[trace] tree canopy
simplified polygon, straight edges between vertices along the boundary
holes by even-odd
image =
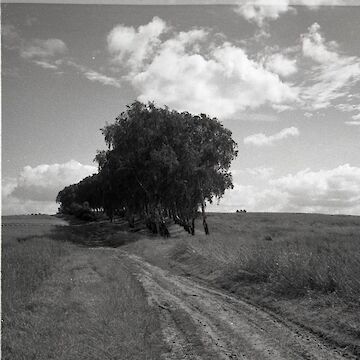
[[[83,180],[79,183],[66,188],[59,193],[57,200],[63,207],[70,202],[87,201],[91,207],[102,207],[111,219],[117,209],[124,209],[130,222],[135,215],[144,217],[153,228],[154,232],[162,232],[164,219],[170,216],[187,228],[190,232],[194,232],[194,219],[199,209],[202,210],[205,231],[208,233],[205,212],[205,203],[221,198],[226,190],[233,187],[231,174],[229,170],[232,161],[237,155],[236,144],[232,138],[231,131],[227,129],[215,118],[211,118],[204,114],[194,116],[187,112],[179,112],[166,108],[157,107],[152,103],[144,104],[137,101],[127,107],[115,120],[114,124],[107,124],[102,130],[108,150],[98,151],[95,160],[98,164],[99,173]]]

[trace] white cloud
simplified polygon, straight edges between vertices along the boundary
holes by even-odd
[[[32,209],[31,212],[46,212],[45,209],[57,209],[55,202],[58,192],[66,186],[78,182],[85,177],[97,172],[97,167],[89,165],[84,165],[74,160],[61,164],[44,164],[34,167],[28,166],[24,167],[17,179],[11,178],[4,178],[2,185],[2,204],[3,212],[9,214],[9,213],[16,214],[18,209],[18,213],[24,213],[26,209]]]
[[[300,5],[304,5],[313,9],[316,9],[320,6],[331,6],[342,5],[346,5],[345,1],[343,0],[299,0],[298,3]]]
[[[50,63],[46,61],[34,61],[34,63],[46,69],[51,69],[53,70],[58,69],[58,66]]]
[[[23,47],[21,51],[21,56],[27,59],[39,59],[53,57],[56,55],[60,55],[64,54],[67,50],[66,44],[62,40],[58,39],[49,39],[45,40],[39,39],[34,39]]]
[[[345,164],[332,169],[326,170],[312,171],[308,169],[300,171],[295,174],[291,174],[275,179],[270,179],[266,188],[262,188],[251,185],[247,186],[236,183],[233,190],[227,190],[219,206],[213,205],[209,205],[209,211],[233,211],[244,208],[249,211],[278,212],[312,212],[332,214],[339,214],[360,215],[360,168]]]
[[[167,30],[166,24],[162,19],[155,17],[146,25],[141,26],[136,30],[135,28],[122,25],[116,26],[109,34],[107,38],[108,48],[113,57],[113,60],[118,63],[127,62],[133,70],[141,67],[146,58],[152,54],[154,50],[160,43],[159,36]]]
[[[269,182],[278,190],[286,193],[288,198],[287,208],[302,211],[340,213],[356,213],[360,214],[360,168],[351,166],[346,164],[333,169],[327,170],[311,171],[308,169],[300,171],[294,175],[291,174]]]
[[[239,3],[239,5],[235,8],[235,12],[242,16],[247,20],[251,22],[255,22],[259,26],[263,26],[265,19],[274,20],[278,19],[281,14],[287,12],[289,9],[289,0],[276,0],[278,1],[270,0],[251,0],[244,3]]]
[[[2,198],[8,197],[13,191],[17,186],[17,178],[5,177],[3,178],[2,179],[1,190]]]
[[[265,65],[267,69],[284,77],[286,77],[291,75],[297,72],[296,60],[294,59],[289,59],[283,55],[279,53],[280,54],[275,54],[269,57],[266,61]]]
[[[338,45],[334,42],[327,43],[320,32],[320,25],[315,23],[309,28],[309,32],[302,36],[302,49],[303,55],[315,61],[317,65],[312,67],[311,72],[312,74],[309,82],[302,88],[301,97],[304,102],[306,107],[313,110],[324,108],[330,106],[332,101],[348,94],[346,90],[360,80],[360,58],[353,56],[344,56],[337,52]]]
[[[7,197],[5,201],[3,198],[2,209],[2,215],[17,215],[37,213],[48,214],[53,214],[57,213],[59,206],[56,202],[52,201],[44,201],[24,200],[16,198],[17,197]]]
[[[345,124],[351,126],[360,126],[360,119],[359,121],[355,120],[353,121],[345,121]]]
[[[239,0],[237,5],[234,10],[234,11],[247,20],[256,23],[260,28],[265,24],[266,20],[276,20],[283,14],[289,11],[297,12],[289,5],[302,5],[314,10],[318,9],[321,5],[345,5],[344,0],[299,0],[295,1],[289,0]]]
[[[262,146],[273,145],[274,143],[286,138],[299,136],[299,130],[295,127],[291,127],[289,128],[285,128],[283,129],[278,133],[268,136],[262,133],[259,133],[248,136],[244,138],[244,144],[250,144],[258,146]]]
[[[71,67],[78,71],[79,73],[87,79],[93,82],[98,82],[104,85],[112,86],[118,88],[122,87],[121,86],[121,82],[117,79],[113,77],[108,76],[93,70],[85,66],[79,64],[71,60],[67,60],[65,63],[66,65]]]
[[[336,45],[334,44],[331,46],[335,49],[328,49],[330,44],[326,44],[324,39],[320,32],[319,33],[320,27],[319,23],[315,23],[308,28],[309,32],[302,36],[302,49],[304,56],[311,58],[320,64],[332,62],[337,62],[339,59],[339,55],[335,51]]]
[[[91,70],[84,72],[84,75],[88,80],[103,83],[101,84],[113,86],[119,88],[121,87],[120,81],[117,80],[111,77],[104,75],[92,70]]]
[[[248,211],[271,212],[278,212],[283,210],[287,203],[286,194],[274,188],[264,190],[252,185],[242,185],[238,183],[234,183],[234,189],[226,191],[224,197],[220,200],[219,205],[214,204],[210,204],[206,207],[208,211],[229,212],[233,212],[239,209],[245,209]]]
[[[264,68],[262,64],[250,59],[244,50],[228,42],[216,46],[213,42],[206,44],[204,40],[209,36],[206,31],[197,29],[176,34],[159,45],[157,51],[148,61],[141,71],[135,71],[127,78],[139,93],[138,100],[143,101],[154,101],[159,105],[166,105],[180,111],[186,110],[194,113],[198,113],[206,111],[209,115],[224,118],[233,116],[248,108],[253,109],[265,104],[284,105],[297,101],[298,92],[297,88],[281,80],[278,75]]]

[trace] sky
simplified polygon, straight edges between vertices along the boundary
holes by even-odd
[[[210,211],[234,211],[238,209],[269,212],[307,212],[360,215],[360,10],[360,6],[348,6],[355,1],[329,0],[301,0],[295,1],[245,0],[237,3],[209,5],[171,5],[18,4],[10,3],[2,4],[2,68],[2,215],[57,212],[56,195],[61,189],[97,171],[97,167],[93,160],[97,151],[106,148],[100,129],[107,123],[111,123],[133,100],[153,101],[158,105],[195,114],[204,113],[216,117],[231,131],[238,146],[238,156],[232,165],[234,189],[227,191],[221,201],[207,206]]]

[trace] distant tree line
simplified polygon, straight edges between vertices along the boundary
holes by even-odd
[[[132,227],[135,217],[142,217],[152,232],[167,235],[165,220],[171,218],[194,235],[195,229],[195,219],[199,211],[201,211],[205,234],[209,233],[204,205],[222,197],[226,189],[233,187],[231,174],[229,170],[232,161],[237,155],[237,144],[233,141],[231,132],[227,129],[215,118],[211,118],[204,114],[195,116],[187,112],[181,112],[157,107],[152,103],[144,104],[140,102],[134,102],[116,118],[115,123],[106,125],[102,130],[108,150],[98,151],[95,160],[98,164],[98,173],[85,178],[78,183],[65,187],[58,195],[56,200],[60,205],[60,211],[64,213],[77,213],[90,219],[98,211],[104,211],[112,222],[115,215],[124,215]]]

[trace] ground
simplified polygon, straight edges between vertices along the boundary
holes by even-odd
[[[237,231],[234,224],[250,224],[262,237],[270,232],[262,222],[246,214],[248,219],[231,217],[232,230],[214,229],[216,222],[224,218],[217,215],[209,218],[210,229],[214,230],[212,237],[206,237],[201,231],[193,238],[176,226],[171,226],[171,239],[161,239],[142,232],[131,234],[125,232],[123,223],[89,225],[70,227],[55,217],[39,216],[3,219],[2,234],[2,301],[3,305],[2,324],[2,355],[4,359],[248,359],[329,359],[356,358],[359,347],[358,335],[358,303],[349,295],[324,294],[312,290],[311,295],[280,296],[281,292],[264,288],[272,286],[272,281],[260,282],[256,274],[247,270],[235,273],[240,278],[234,281],[234,266],[239,263],[232,259],[225,244],[217,248],[215,257],[214,246],[219,246],[218,235],[228,232],[227,240],[234,252],[239,251],[229,233]],[[331,332],[318,319],[318,329],[306,320],[317,311],[310,307],[314,305],[324,321],[332,316],[324,309],[329,308],[351,322]],[[345,218],[336,233],[356,234],[358,220]],[[288,236],[279,229],[271,234],[275,242],[278,236],[282,242]],[[328,306],[319,307],[319,301],[328,301]],[[319,218],[312,218],[318,222],[317,229],[322,228]],[[226,268],[223,262],[224,258],[228,263]],[[298,226],[304,227],[305,220]],[[264,296],[258,297],[261,290]],[[346,318],[344,305],[348,314]]]

